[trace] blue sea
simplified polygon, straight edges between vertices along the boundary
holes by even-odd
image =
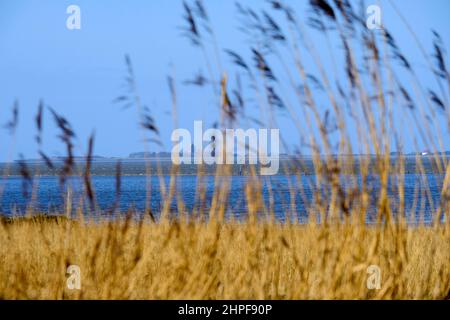
[[[3,177],[0,183],[1,214],[8,216],[24,214],[30,206],[36,212],[52,214],[60,214],[65,211],[67,194],[71,193],[70,197],[74,210],[83,202],[86,209],[90,207],[85,194],[82,177],[72,177],[62,187],[57,176],[48,176],[34,177],[33,182],[34,187],[24,193],[24,181],[20,176]],[[162,203],[161,190],[161,177],[155,176],[147,177],[143,175],[122,176],[120,182],[120,195],[117,194],[115,175],[92,176],[92,183],[95,194],[95,209],[85,211],[95,215],[114,215],[132,208],[135,213],[144,212],[149,198],[149,206],[156,216],[161,210]],[[264,201],[268,210],[272,211],[278,220],[285,221],[287,217],[296,217],[301,221],[306,221],[309,209],[315,195],[329,196],[330,190],[323,188],[319,190],[315,187],[315,175],[277,175],[262,177],[261,189]],[[412,223],[433,221],[434,214],[441,201],[441,194],[444,176],[439,174],[427,174],[423,176],[411,173],[405,175],[405,216]],[[203,176],[201,181],[195,175],[181,175],[176,177],[177,190],[175,197],[182,200],[188,212],[200,206],[209,207],[214,194],[215,176]],[[249,182],[248,177],[236,175],[220,179],[228,179],[229,192],[226,215],[238,219],[244,217],[247,210],[245,195],[245,186]],[[372,196],[368,219],[375,219],[375,211],[380,185],[377,178],[370,178],[368,184]],[[398,200],[397,182],[392,178],[389,185],[389,195],[391,206],[395,211]],[[342,183],[345,187],[346,197],[352,198],[352,180],[355,176],[342,176]],[[206,196],[202,205],[197,193],[198,186],[204,186]],[[170,206],[173,212],[178,212],[178,202],[175,198]],[[166,189],[171,179],[167,174],[163,178]],[[361,185],[360,177],[356,176],[356,185]],[[356,202],[350,205],[358,206]]]

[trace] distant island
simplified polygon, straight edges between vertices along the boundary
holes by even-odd
[[[131,160],[135,161],[140,160],[164,160],[171,159],[171,152],[161,151],[163,152],[133,152],[125,157],[110,157],[95,155],[91,157],[92,162],[105,162],[121,160],[127,161]],[[408,157],[417,156],[426,156],[430,157],[435,156],[450,156],[450,151],[439,152],[435,153],[425,150],[426,151],[403,153],[394,151],[389,153],[391,157],[397,157],[401,155]],[[279,157],[281,159],[286,159],[307,158],[311,155],[288,154],[282,152]],[[40,158],[35,159],[28,159],[14,160],[14,162],[39,163],[45,162],[45,160]],[[51,162],[58,163],[66,161],[66,157],[62,156],[55,156],[49,158]],[[74,156],[73,159],[76,163],[86,162],[86,156]],[[375,157],[375,154],[343,154],[342,156],[351,156],[355,157],[364,156]],[[336,157],[340,155],[335,154],[332,156]]]
[[[132,159],[136,159],[155,158],[169,158],[171,157],[171,153],[169,152],[135,152],[129,154],[128,158]]]

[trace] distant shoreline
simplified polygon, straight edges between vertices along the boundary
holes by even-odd
[[[147,170],[150,169],[150,176],[155,176],[161,174],[166,176],[174,173],[174,167],[169,157],[160,159],[125,159],[94,161],[91,164],[90,174],[93,176],[116,176],[117,162],[121,161],[121,176],[146,176]],[[294,174],[311,175],[316,174],[317,168],[312,157],[302,157],[297,159],[281,158],[280,161],[279,172],[275,175],[290,175]],[[50,168],[42,161],[34,161],[29,162],[25,162],[27,169],[32,176],[41,177],[59,176],[64,163],[61,161],[53,163],[54,168]],[[176,176],[197,176],[201,167],[203,170],[202,175],[215,175],[219,165],[210,165],[182,164],[176,168]],[[226,175],[233,176],[250,175],[252,166],[259,172],[260,165],[250,165],[244,164],[221,165],[228,170]],[[11,163],[0,163],[0,170],[4,176],[13,177],[22,175],[21,170],[21,165],[17,162]],[[422,169],[424,173],[440,173],[434,157],[429,155],[420,156]],[[357,174],[361,173],[360,162],[361,157],[354,157],[352,164],[344,165],[341,168],[341,174]],[[404,169],[406,174],[417,173],[418,168],[416,156],[404,156]],[[68,176],[78,176],[85,171],[86,163],[82,161],[76,161],[72,173]],[[391,157],[391,173],[395,174],[399,171],[396,166],[396,162],[398,157]],[[375,173],[375,157],[370,157],[370,172]]]
[[[160,156],[152,156],[154,155],[146,157],[108,157],[98,156],[92,157],[91,162],[94,163],[105,163],[112,162],[116,163],[118,161],[125,163],[128,162],[172,162],[170,155]],[[446,156],[450,157],[450,151],[444,151],[446,152],[432,153],[425,152],[419,153],[410,153],[402,154],[394,152],[389,155],[391,159],[402,156],[406,158],[416,157],[427,158],[436,156],[441,157]],[[295,155],[281,154],[278,160],[306,160],[311,159],[314,155]],[[0,162],[0,165],[13,164],[22,161],[28,164],[46,164],[43,159],[16,159],[9,162]],[[330,156],[335,158],[340,157],[352,157],[356,159],[363,157],[376,158],[376,154],[334,154]],[[66,157],[51,157],[50,160],[55,163],[61,163],[65,161]],[[75,163],[82,163],[86,162],[86,157],[77,156],[73,158]],[[327,157],[327,155],[320,155],[321,159]],[[246,157],[246,161],[248,161],[248,157]]]

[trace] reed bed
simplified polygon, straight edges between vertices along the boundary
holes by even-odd
[[[162,201],[157,213],[149,207],[151,199],[147,195],[147,207],[138,220],[133,210],[120,212],[122,164],[116,163],[116,199],[104,213],[116,219],[94,219],[100,212],[92,182],[92,164],[95,136],[90,136],[83,166],[76,165],[74,156],[75,132],[66,118],[40,101],[36,118],[36,140],[46,171],[58,175],[62,193],[66,193],[69,176],[79,176],[83,181],[84,195],[77,207],[67,200],[65,212],[58,217],[35,214],[33,205],[40,168],[31,169],[23,159],[15,170],[23,177],[23,194],[29,201],[26,217],[2,218],[0,226],[0,298],[7,299],[374,299],[450,299],[450,166],[444,147],[450,132],[450,109],[448,103],[450,78],[446,63],[445,46],[438,32],[432,32],[433,54],[428,54],[405,19],[399,14],[418,46],[428,70],[416,70],[385,25],[378,31],[366,29],[364,8],[346,0],[312,0],[309,5],[310,15],[307,27],[289,5],[282,1],[267,1],[262,11],[236,4],[241,29],[248,38],[249,49],[245,54],[220,48],[211,18],[201,0],[184,2],[183,33],[198,51],[208,75],[198,74],[183,84],[205,88],[215,102],[210,112],[217,112],[216,128],[246,128],[253,125],[266,128],[277,128],[281,117],[288,117],[298,132],[299,147],[295,150],[282,138],[283,148],[291,155],[289,173],[299,179],[307,173],[314,194],[307,197],[301,185],[291,191],[291,212],[296,210],[295,195],[301,195],[309,223],[296,222],[294,211],[283,224],[274,219],[273,196],[277,186],[269,186],[268,199],[263,199],[262,178],[251,164],[245,174],[248,178],[244,196],[248,212],[238,221],[228,218],[230,183],[226,177],[233,174],[231,166],[214,166],[214,195],[208,200],[204,186],[205,166],[197,166],[196,207],[187,211],[177,190],[178,176],[184,171],[178,166],[154,166],[147,161],[144,169],[149,193],[151,176],[160,176],[159,190]],[[125,109],[134,107],[139,117],[146,153],[155,145],[161,145],[160,128],[140,96],[131,57],[126,55],[125,92],[114,100]],[[428,201],[433,219],[429,224],[406,222],[405,172],[412,170],[420,177],[414,199]],[[59,135],[67,155],[58,167],[43,151],[42,138],[44,111],[49,111],[59,130]],[[181,82],[172,75],[168,77],[174,128],[178,127],[177,110],[178,106],[177,85]],[[75,264],[81,269],[81,289],[73,291],[67,287],[67,268]],[[433,200],[427,179],[430,172],[442,177],[438,201]],[[381,270],[380,288],[374,289],[367,285],[371,265]],[[310,27],[329,44],[329,52],[317,52]],[[405,139],[418,153],[413,165],[404,158]],[[18,122],[18,103],[14,103],[12,119],[7,126],[13,136]],[[421,81],[422,71],[431,74],[436,83],[424,85]],[[419,152],[425,148],[429,151],[429,160],[425,166]],[[375,205],[375,223],[368,225],[366,218]],[[10,174],[11,167],[2,166],[4,178]],[[324,68],[324,60],[332,62],[331,71]],[[372,189],[374,176],[379,187]],[[176,200],[177,212],[171,209]]]
[[[294,225],[267,223],[190,223],[186,222],[153,224],[149,222],[137,223],[130,221],[95,224],[87,224],[65,219],[51,220],[37,219],[33,221],[18,221],[2,225],[0,240],[0,291],[2,299],[441,299],[448,298],[450,286],[450,235],[448,227],[424,227],[410,228],[401,225],[395,230],[353,225]],[[79,265],[81,272],[81,290],[70,290],[67,286],[67,266]],[[367,288],[367,267],[377,264],[381,270],[381,288],[377,290]]]

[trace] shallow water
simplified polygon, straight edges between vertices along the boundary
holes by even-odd
[[[36,212],[51,213],[64,213],[65,199],[69,185],[71,190],[72,208],[78,207],[83,194],[83,182],[81,178],[77,177],[70,178],[66,186],[62,189],[57,176],[53,176],[34,178],[35,195],[30,191],[28,195],[23,194],[23,179],[19,177],[7,177],[1,184],[1,211],[4,215],[23,214],[30,205]],[[288,216],[298,217],[301,222],[307,219],[307,210],[313,198],[314,193],[320,193],[324,196],[329,195],[330,191],[323,188],[319,191],[315,186],[315,175],[298,176],[278,175],[262,178],[262,192],[267,208],[272,209],[277,219],[284,221]],[[116,177],[112,176],[92,176],[92,182],[98,207],[104,211],[111,211],[116,200],[121,211],[125,211],[132,207],[141,212],[146,209],[147,185],[150,185],[150,201],[152,211],[156,213],[160,212],[162,200],[160,187],[161,177],[153,176],[148,179],[144,176],[121,176],[121,184],[120,197],[116,198]],[[444,175],[430,174],[423,176],[415,174],[405,174],[405,216],[413,223],[422,219],[426,222],[431,222],[436,208],[439,204]],[[175,196],[181,198],[186,208],[190,210],[201,205],[196,193],[197,185],[204,185],[206,190],[205,208],[210,206],[214,191],[214,176],[205,176],[202,181],[198,181],[198,176],[177,176],[177,191]],[[245,176],[222,177],[229,182],[229,194],[227,215],[239,218],[246,212],[245,187],[249,178]],[[374,220],[379,188],[379,181],[375,178],[371,178],[368,184],[372,195],[371,204],[369,210],[368,223]],[[396,181],[392,178],[389,185],[389,195],[391,204],[395,212],[398,194]],[[346,197],[351,197],[351,187],[354,176],[342,176],[343,185],[347,186]],[[171,206],[172,211],[177,212],[177,201],[175,198]],[[164,183],[167,189],[171,176],[164,176]],[[356,184],[361,185],[360,178],[356,176]]]

